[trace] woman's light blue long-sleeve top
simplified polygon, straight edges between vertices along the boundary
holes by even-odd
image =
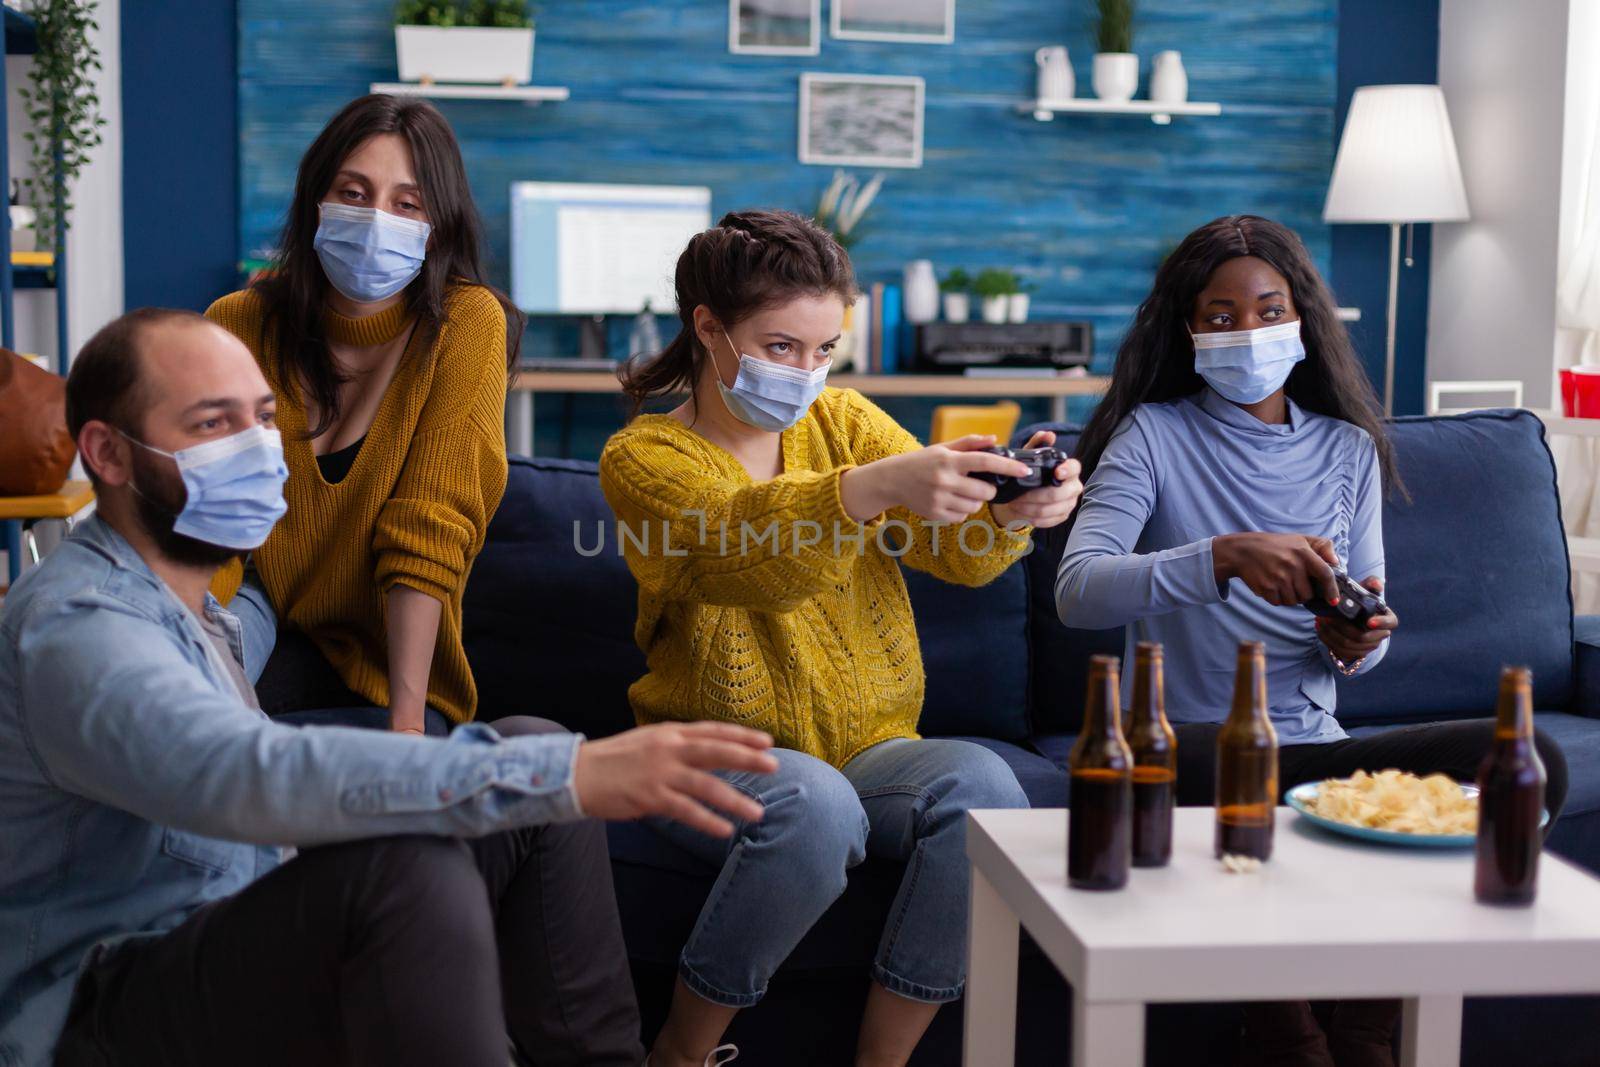
[[[1267,425],[1208,388],[1188,398],[1138,406],[1115,432],[1088,483],[1058,573],[1055,592],[1059,616],[1070,627],[1097,629],[1128,625],[1125,654],[1130,663],[1137,640],[1160,641],[1165,647],[1167,714],[1174,723],[1223,721],[1231,703],[1238,643],[1250,640],[1266,643],[1269,709],[1281,743],[1322,742],[1347,736],[1335,718],[1334,664],[1314,632],[1314,616],[1301,606],[1277,607],[1256,596],[1240,580],[1220,583],[1213,577],[1212,538],[1249,531],[1309,534],[1329,538],[1353,579],[1384,575],[1381,523],[1381,485],[1374,443],[1364,430],[1340,420],[1308,412],[1289,401],[1287,425]],[[1362,673],[1377,665],[1388,643],[1364,659]],[[1131,672],[1124,672],[1124,701],[1131,697]]]

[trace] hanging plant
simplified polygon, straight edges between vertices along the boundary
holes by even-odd
[[[28,84],[19,88],[32,128],[22,134],[30,146],[32,174],[21,182],[27,197],[37,213],[36,229],[41,248],[54,248],[59,184],[59,207],[64,214],[63,229],[70,221],[72,184],[89,160],[91,151],[102,143],[100,130],[105,124],[93,78],[102,68],[98,51],[89,40],[89,33],[96,28],[95,15],[99,0],[32,0],[26,12],[36,21],[38,46]]]

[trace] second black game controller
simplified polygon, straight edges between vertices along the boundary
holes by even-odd
[[[1303,606],[1317,616],[1343,619],[1362,629],[1367,629],[1371,619],[1386,614],[1389,608],[1381,595],[1352,580],[1344,570],[1335,570],[1333,574],[1339,597],[1337,604],[1330,604],[1327,598],[1318,596],[1306,601]]]
[[[1055,469],[1071,458],[1067,452],[1052,447],[1015,449],[995,446],[984,451],[1016,460],[1028,466],[1031,473],[1021,477],[984,472],[973,472],[970,476],[996,485],[997,491],[992,503],[1007,503],[1034,489],[1057,484],[1054,474]]]

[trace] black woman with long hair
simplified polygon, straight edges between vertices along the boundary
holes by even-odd
[[[1337,315],[1333,299],[1297,234],[1263,217],[1221,217],[1191,233],[1165,261],[1121,345],[1110,388],[1079,440],[1085,493],[1061,561],[1055,595],[1062,622],[1081,629],[1126,626],[1127,656],[1140,639],[1163,642],[1168,670],[1167,710],[1177,735],[1179,804],[1213,803],[1216,734],[1230,702],[1236,646],[1246,640],[1266,643],[1269,712],[1280,743],[1280,787],[1390,767],[1470,781],[1490,744],[1494,720],[1413,725],[1353,739],[1336,720],[1335,676],[1363,674],[1378,666],[1399,622],[1391,610],[1364,629],[1314,615],[1300,606],[1315,596],[1330,597],[1335,567],[1378,592],[1385,581],[1380,505],[1385,491],[1404,492],[1376,396]],[[1346,1002],[1317,1009],[1301,1003],[1250,1006],[1246,1014],[1247,1043],[1264,1064],[1390,1064],[1389,1040],[1399,1009],[1397,1002]],[[1553,819],[1564,801],[1567,771],[1558,746],[1541,735],[1537,743],[1548,772],[1547,803]]]

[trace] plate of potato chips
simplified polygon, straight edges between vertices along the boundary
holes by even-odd
[[[1285,798],[1290,806],[1311,822],[1330,831],[1370,841],[1413,847],[1456,848],[1472,847],[1476,837],[1479,795],[1476,786],[1461,784],[1440,773],[1423,777],[1390,768],[1374,773],[1359,770],[1349,778],[1304,783],[1289,790]],[[1544,813],[1540,825],[1548,821],[1548,813]]]

